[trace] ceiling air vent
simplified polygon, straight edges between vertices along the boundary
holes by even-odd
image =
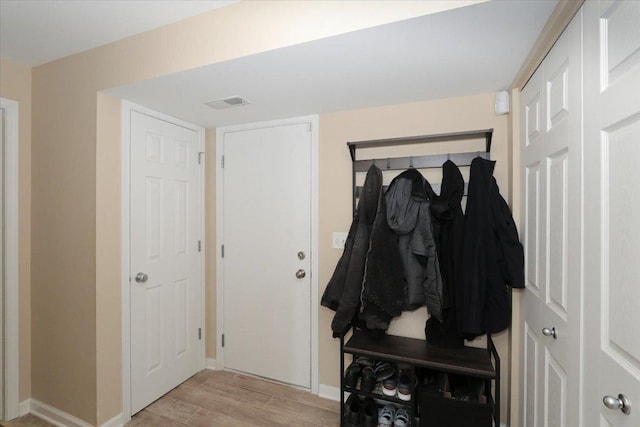
[[[238,96],[235,96],[226,98],[219,99],[207,102],[205,104],[214,109],[219,110],[246,105],[250,103],[249,101]]]

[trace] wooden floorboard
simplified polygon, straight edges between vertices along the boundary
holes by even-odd
[[[298,426],[302,427],[339,426],[339,402],[320,398],[308,392],[284,385],[235,373],[223,371],[205,370],[198,373],[135,415],[125,427],[174,427],[257,426]],[[56,427],[51,424],[31,414],[0,424],[7,427]]]

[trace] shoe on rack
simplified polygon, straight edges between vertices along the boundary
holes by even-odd
[[[355,361],[355,363],[356,363],[362,367],[367,367],[365,366],[374,367],[376,362],[373,359],[366,357],[359,356]]]
[[[395,407],[388,405],[379,409],[378,414],[378,427],[392,427],[393,425],[395,414]]]
[[[353,392],[347,399],[345,406],[345,427],[359,427],[360,423],[360,419],[361,405],[360,399],[358,395]]]
[[[407,370],[402,370],[399,375],[398,378],[397,395],[400,400],[407,401],[411,401],[411,373]]]
[[[357,363],[353,362],[347,367],[344,378],[345,386],[351,388],[356,388],[357,382],[361,375],[361,367]]]
[[[372,367],[367,366],[362,369],[362,378],[361,383],[360,390],[366,392],[371,392],[375,389],[376,385],[376,380],[374,371]]]
[[[377,417],[378,413],[377,406],[375,402],[372,398],[368,397],[364,399],[361,405],[360,424],[363,427],[378,427]]]
[[[409,420],[409,416],[408,412],[404,409],[401,408],[396,411],[394,418],[393,427],[407,427],[410,425]]]
[[[382,381],[382,391],[385,396],[396,396],[397,390],[397,375],[394,374],[394,375]]]
[[[396,371],[395,365],[388,362],[380,361],[375,364],[374,370],[375,376],[377,382],[383,381],[388,378],[394,375]]]

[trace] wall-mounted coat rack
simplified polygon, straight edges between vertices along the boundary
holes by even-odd
[[[471,374],[484,379],[484,392],[488,400],[485,406],[480,405],[480,409],[484,411],[483,420],[473,425],[500,425],[500,358],[490,335],[487,335],[487,352],[474,348],[452,349],[442,349],[417,339],[385,335],[381,340],[373,340],[365,335],[357,335],[355,331],[346,345],[345,340],[352,326],[351,324],[343,333],[334,332],[333,336],[340,339],[340,394],[341,398],[340,413],[341,425],[345,425],[345,391],[385,399],[400,405],[404,403],[379,394],[363,392],[354,387],[346,389],[344,377],[345,367],[345,354],[350,354],[354,357],[363,356],[394,362],[401,361],[410,365],[412,377],[417,368],[440,369],[453,373],[470,374],[465,361],[481,362],[486,368],[486,372],[479,375]],[[366,172],[373,163],[383,171],[388,170],[422,169],[441,168],[443,163],[450,159],[459,167],[470,166],[473,159],[477,157],[490,158],[491,144],[493,129],[480,130],[420,136],[352,142],[347,143],[352,162],[353,198],[353,213],[355,214],[360,187],[356,186],[356,174]],[[450,142],[481,139],[485,140],[485,150],[459,153],[446,153],[362,159],[357,159],[356,152],[360,149],[393,147],[434,142]],[[419,355],[414,358],[410,355],[412,346],[418,349]],[[409,405],[409,412],[414,420],[416,405]],[[445,411],[464,410],[465,402],[458,408],[449,407]],[[452,399],[438,399],[436,404],[451,403]],[[439,185],[432,185],[434,191],[439,194]],[[465,195],[467,191],[467,182],[465,182]],[[486,424],[487,413],[490,418]],[[426,418],[429,414],[420,414]]]
[[[445,161],[451,160],[458,166],[469,166],[474,158],[479,156],[486,159],[490,158],[493,129],[487,129],[406,137],[360,141],[347,143],[352,161],[353,210],[354,214],[360,189],[356,184],[356,172],[366,172],[372,163],[382,170],[404,170],[410,168],[423,169],[440,168]],[[472,152],[431,154],[427,155],[357,159],[357,150],[364,149],[386,147],[396,147],[406,145],[413,145],[440,142],[472,140],[484,138],[485,143],[485,150]],[[434,185],[434,190],[439,193],[439,187]],[[465,182],[465,195],[467,184]]]

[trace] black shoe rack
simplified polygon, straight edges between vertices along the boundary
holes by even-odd
[[[409,412],[412,426],[435,427],[491,427],[495,420],[495,426],[500,426],[500,359],[490,335],[487,335],[487,349],[467,347],[455,349],[448,349],[432,345],[423,340],[390,335],[374,336],[356,330],[345,344],[345,336],[340,336],[341,360],[341,426],[345,426],[345,404],[348,393],[356,393],[362,397],[372,397],[381,404],[389,402],[396,407],[403,407]],[[345,359],[349,354],[354,361],[358,357],[366,357],[407,367],[410,371],[412,379],[411,400],[406,401],[384,395],[377,389],[370,393],[362,391],[357,387],[347,388],[344,381]],[[483,383],[482,398],[474,401],[460,400],[448,389],[449,385],[448,376],[475,379]],[[445,382],[435,394],[422,383],[426,373],[437,373]]]

